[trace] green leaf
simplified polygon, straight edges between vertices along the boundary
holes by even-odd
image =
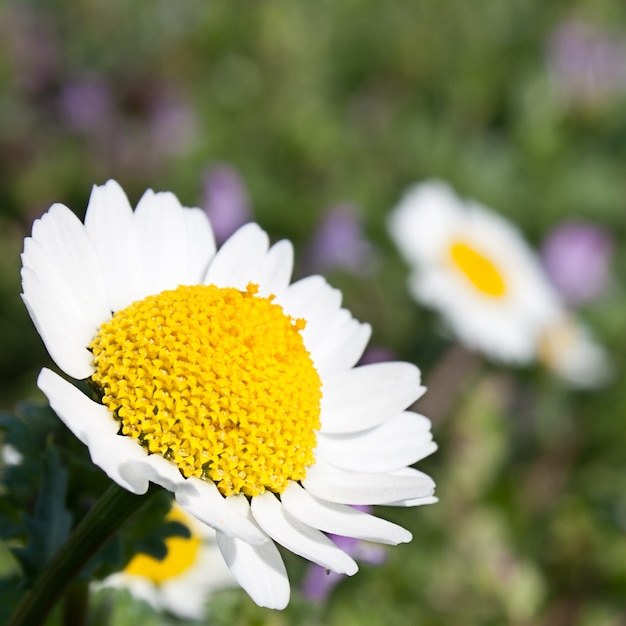
[[[68,537],[72,527],[72,516],[65,506],[68,479],[66,468],[61,464],[58,453],[54,447],[49,447],[44,451],[43,471],[41,477],[41,484],[39,493],[32,516],[24,515],[24,524],[27,534],[26,546],[12,550],[15,556],[22,567],[25,577],[26,585],[30,584]]]

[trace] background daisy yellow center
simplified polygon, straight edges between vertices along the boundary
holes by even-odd
[[[146,554],[140,553],[133,557],[124,570],[128,574],[145,578],[157,584],[176,578],[188,570],[196,561],[200,544],[200,538],[192,532],[189,538],[177,536],[168,537],[165,541],[167,552],[165,558],[159,560]],[[180,510],[172,509],[166,519],[170,521],[176,521],[185,524],[186,516]]]
[[[496,297],[503,296],[506,292],[506,285],[502,274],[495,264],[486,256],[465,242],[457,241],[450,246],[450,255],[455,265],[471,283],[475,288],[484,294],[489,296]]]
[[[253,497],[268,490],[281,494],[290,480],[302,480],[314,459],[313,453],[320,424],[321,381],[301,338],[305,320],[291,318],[269,297],[257,297],[257,285],[250,284],[246,291],[209,285],[180,286],[134,303],[103,324],[91,346],[96,370],[91,379],[102,394],[102,402],[120,419],[120,433],[137,439],[151,453],[158,453],[174,462],[185,477],[197,477],[212,480],[224,496],[240,493]]]

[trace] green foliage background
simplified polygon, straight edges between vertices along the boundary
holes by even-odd
[[[34,384],[38,370],[50,362],[19,298],[19,253],[33,220],[57,200],[69,205],[82,217],[91,186],[116,177],[134,204],[146,187],[174,191],[186,206],[200,204],[205,169],[223,161],[237,168],[251,193],[256,219],[276,239],[288,236],[302,256],[325,208],[342,201],[355,202],[379,257],[376,274],[364,278],[334,272],[328,279],[344,290],[344,301],[357,317],[374,325],[374,342],[421,366],[427,382],[448,349],[433,316],[415,305],[404,291],[406,269],[384,233],[384,217],[410,183],[431,177],[447,179],[460,193],[477,199],[515,221],[535,246],[564,218],[582,218],[609,229],[616,241],[613,289],[579,312],[600,342],[609,347],[615,368],[613,384],[597,392],[572,392],[540,368],[508,370],[465,356],[463,378],[438,378],[432,397],[449,396],[447,404],[428,403],[440,451],[420,466],[437,481],[440,503],[423,509],[380,511],[413,531],[413,543],[392,549],[384,567],[368,567],[339,586],[327,605],[318,606],[301,599],[296,588],[305,565],[289,558],[295,599],[284,613],[257,608],[241,591],[222,592],[213,599],[210,622],[221,626],[242,624],[423,625],[609,626],[626,624],[626,387],[622,384],[626,354],[626,257],[621,243],[626,235],[626,87],[580,102],[563,99],[551,79],[547,63],[549,37],[565,19],[581,19],[626,39],[626,5],[617,0],[481,0],[477,2],[407,0],[237,0],[223,1],[115,0],[5,0],[0,9],[0,404],[7,410],[22,398],[43,399]],[[65,88],[83,80],[97,80],[108,89],[111,109],[87,130],[71,126],[60,105]],[[115,624],[171,623],[121,595],[114,603]],[[169,107],[187,121],[173,137],[159,107]],[[10,571],[10,558],[0,559]]]

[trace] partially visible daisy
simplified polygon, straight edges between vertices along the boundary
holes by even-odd
[[[541,338],[539,356],[540,360],[545,367],[572,387],[592,389],[605,385],[611,379],[612,369],[609,357],[605,349],[594,340],[587,328],[583,325],[572,315],[564,313],[555,323],[547,327]]]
[[[180,506],[175,505],[167,516],[168,521],[178,521],[190,530],[190,537],[172,536],[166,540],[167,554],[161,561],[141,552],[134,556],[123,571],[109,576],[98,585],[99,588],[127,588],[133,596],[146,602],[159,611],[167,610],[178,617],[189,619],[203,619],[206,615],[206,604],[211,594],[220,589],[236,585],[236,581],[222,558],[216,543],[216,533],[212,528],[200,523],[188,514]]]
[[[502,217],[473,201],[460,199],[444,182],[430,181],[410,188],[389,216],[388,226],[391,237],[412,269],[409,279],[409,289],[416,300],[438,310],[462,343],[501,361],[527,363],[536,357],[539,338],[547,324],[558,317],[561,307],[556,294],[549,284],[536,258],[516,228]]]
[[[424,391],[417,366],[399,361],[354,367],[365,349],[371,330],[341,307],[341,294],[316,275],[291,283],[292,245],[283,240],[270,247],[267,234],[256,224],[243,225],[217,252],[209,222],[202,210],[182,208],[174,194],[146,192],[134,212],[119,184],[111,181],[92,190],[84,224],[66,207],[56,203],[33,227],[32,237],[26,239],[23,257],[23,298],[36,327],[56,365],[70,378],[90,381],[96,401],[50,369],[43,369],[37,382],[58,415],[90,451],[91,457],[116,483],[135,494],[145,494],[151,481],[173,492],[184,511],[217,530],[217,546],[236,579],[259,605],[282,609],[289,600],[289,581],[276,543],[331,570],[353,575],[358,569],[354,560],[325,536],[329,533],[391,544],[409,541],[412,535],[400,526],[349,507],[364,504],[414,506],[434,502],[432,479],[409,466],[434,451],[428,419],[406,410]]]

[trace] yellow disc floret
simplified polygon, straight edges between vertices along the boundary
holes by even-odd
[[[101,401],[119,418],[121,434],[135,438],[152,454],[160,454],[175,463],[185,477],[196,477],[213,481],[224,496],[240,493],[253,497],[267,490],[280,494],[291,480],[302,480],[314,459],[316,432],[320,427],[321,382],[300,334],[306,322],[286,315],[272,297],[258,297],[256,285],[250,284],[246,291],[209,285],[181,286],[141,300],[118,312],[100,327],[98,335],[90,345],[96,370],[91,379],[101,394]]]
[[[139,553],[132,558],[124,569],[125,574],[146,578],[156,584],[161,584],[177,577],[188,571],[197,561],[201,539],[188,525],[188,517],[179,507],[174,507],[168,514],[166,520],[171,521],[176,521],[186,526],[190,532],[190,537],[170,536],[165,541],[167,552],[166,557],[160,560],[147,554]]]
[[[456,266],[470,282],[474,287],[484,294],[493,297],[499,297],[504,296],[507,290],[505,281],[501,272],[491,260],[473,247],[462,241],[457,241],[452,244],[450,248],[450,255],[453,261]]]

